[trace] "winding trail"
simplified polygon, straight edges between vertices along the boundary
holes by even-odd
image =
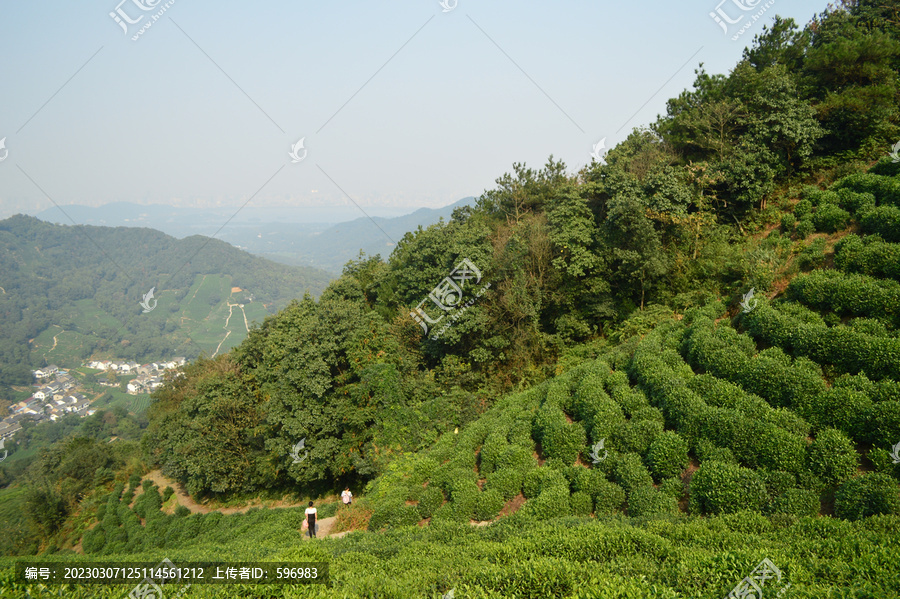
[[[175,490],[176,505],[184,506],[193,513],[200,513],[205,514],[218,511],[223,514],[231,514],[244,513],[255,507],[270,509],[276,509],[302,507],[307,504],[303,502],[288,502],[283,500],[272,502],[268,505],[258,501],[252,502],[246,506],[236,507],[213,508],[196,502],[189,496],[180,484],[162,475],[160,470],[153,470],[144,476],[141,480],[151,480],[161,491],[168,486]],[[332,534],[331,531],[334,525],[335,517],[319,519],[318,537],[334,536],[338,538],[344,536],[346,532]],[[143,492],[143,488],[138,488],[135,499]],[[174,512],[175,504],[165,511],[169,513]],[[306,539],[310,539],[305,531],[301,531]]]

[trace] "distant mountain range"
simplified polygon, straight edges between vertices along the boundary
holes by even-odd
[[[422,208],[409,214],[394,217],[376,216],[370,211],[371,219],[364,216],[336,224],[332,221],[312,222],[312,219],[353,213],[321,208],[287,209],[259,208],[240,212],[236,215],[223,210],[177,208],[160,204],[144,205],[122,202],[96,207],[73,205],[50,209],[38,213],[35,217],[48,222],[67,225],[73,224],[153,228],[177,238],[199,235],[213,236],[246,251],[285,264],[318,268],[336,275],[340,273],[346,262],[356,258],[361,250],[368,255],[380,254],[385,259],[405,233],[436,223],[442,218],[448,220],[456,208],[474,203],[475,197],[467,197],[440,209]]]
[[[51,224],[29,216],[19,215],[0,221],[0,399],[9,396],[7,385],[25,385],[31,382],[30,370],[49,362],[69,368],[90,357],[117,357],[140,360],[156,356],[179,355],[192,358],[204,353],[214,355],[228,350],[246,337],[249,327],[307,293],[317,297],[332,278],[329,273],[308,267],[279,264],[241,250],[221,240],[194,235],[180,240],[150,228],[67,226]]]

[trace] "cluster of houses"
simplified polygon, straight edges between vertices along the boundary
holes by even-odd
[[[76,390],[77,383],[71,375],[53,365],[33,372],[34,377],[38,382],[38,388],[31,397],[9,407],[10,415],[0,421],[0,438],[11,437],[22,428],[22,421],[28,419],[38,422],[47,420],[54,421],[66,414],[71,413],[86,416],[94,413],[94,409],[90,408],[90,400],[84,395]],[[45,382],[49,377],[55,377],[53,382]]]
[[[151,393],[164,383],[163,376],[166,370],[175,370],[186,363],[185,357],[175,357],[170,360],[145,364],[137,364],[136,362],[103,360],[91,361],[85,365],[89,368],[96,369],[114,373],[119,375],[136,376],[126,384],[126,391],[130,394]],[[106,375],[98,378],[98,384],[105,386],[117,387],[120,383]]]
[[[60,369],[55,364],[32,371],[37,389],[30,397],[9,407],[10,415],[0,422],[0,439],[11,437],[21,429],[23,420],[30,419],[37,422],[46,421],[54,421],[69,413],[77,414],[83,417],[93,414],[96,410],[90,407],[90,400],[78,391],[76,379],[66,371]],[[131,361],[100,360],[87,362],[86,367],[135,378],[127,382],[127,392],[132,394],[149,393],[162,385],[165,371],[177,369],[186,363],[185,357],[177,357],[170,360],[140,365]],[[97,378],[100,385],[118,387],[119,383],[107,373]]]

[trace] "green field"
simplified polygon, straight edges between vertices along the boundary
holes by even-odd
[[[91,404],[91,408],[102,409],[112,408],[120,405],[130,412],[136,414],[141,414],[149,407],[150,395],[146,394],[131,395],[118,389],[110,388],[105,388],[105,392],[110,395],[108,399],[99,399]]]
[[[74,367],[89,357],[121,358],[114,349],[91,352],[89,348],[107,345],[108,341],[99,332],[115,332],[117,336],[133,337],[127,333],[126,325],[149,325],[161,332],[153,336],[154,341],[165,340],[161,355],[151,358],[162,359],[177,355],[194,356],[203,353],[211,355],[217,351],[224,352],[239,344],[248,334],[239,305],[232,305],[232,316],[226,329],[225,324],[229,314],[229,303],[234,304],[244,301],[247,292],[231,293],[232,277],[225,275],[198,275],[182,302],[176,302],[174,290],[159,289],[155,292],[156,308],[148,313],[139,313],[133,318],[134,322],[120,322],[99,308],[93,298],[75,301],[63,314],[67,328],[55,323],[32,340],[32,364],[54,363],[62,367]],[[268,313],[261,302],[245,303],[243,310],[249,325],[263,320]]]

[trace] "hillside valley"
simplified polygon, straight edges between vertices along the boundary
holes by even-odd
[[[668,100],[665,112],[586,165],[574,170],[551,155],[541,167],[517,162],[488,189],[435,223],[398,233],[389,253],[345,255],[346,243],[320,246],[342,262],[339,276],[273,263],[210,238],[175,239],[148,229],[58,226],[20,215],[0,223],[2,364],[24,364],[107,353],[118,359],[189,357],[137,407],[110,395],[95,413],[25,427],[6,441],[0,489],[0,597],[120,598],[141,591],[133,582],[58,585],[25,576],[17,561],[48,569],[111,562],[192,564],[261,563],[304,570],[278,584],[246,578],[224,585],[152,580],[168,597],[332,599],[644,599],[763,599],[892,599],[900,596],[900,273],[900,2],[853,0],[829,6],[805,24],[770,13],[727,74],[696,67],[694,85]],[[370,220],[336,226],[332,237],[383,238]],[[14,395],[30,383],[18,369],[0,370]],[[146,312],[150,287],[159,303]]]

